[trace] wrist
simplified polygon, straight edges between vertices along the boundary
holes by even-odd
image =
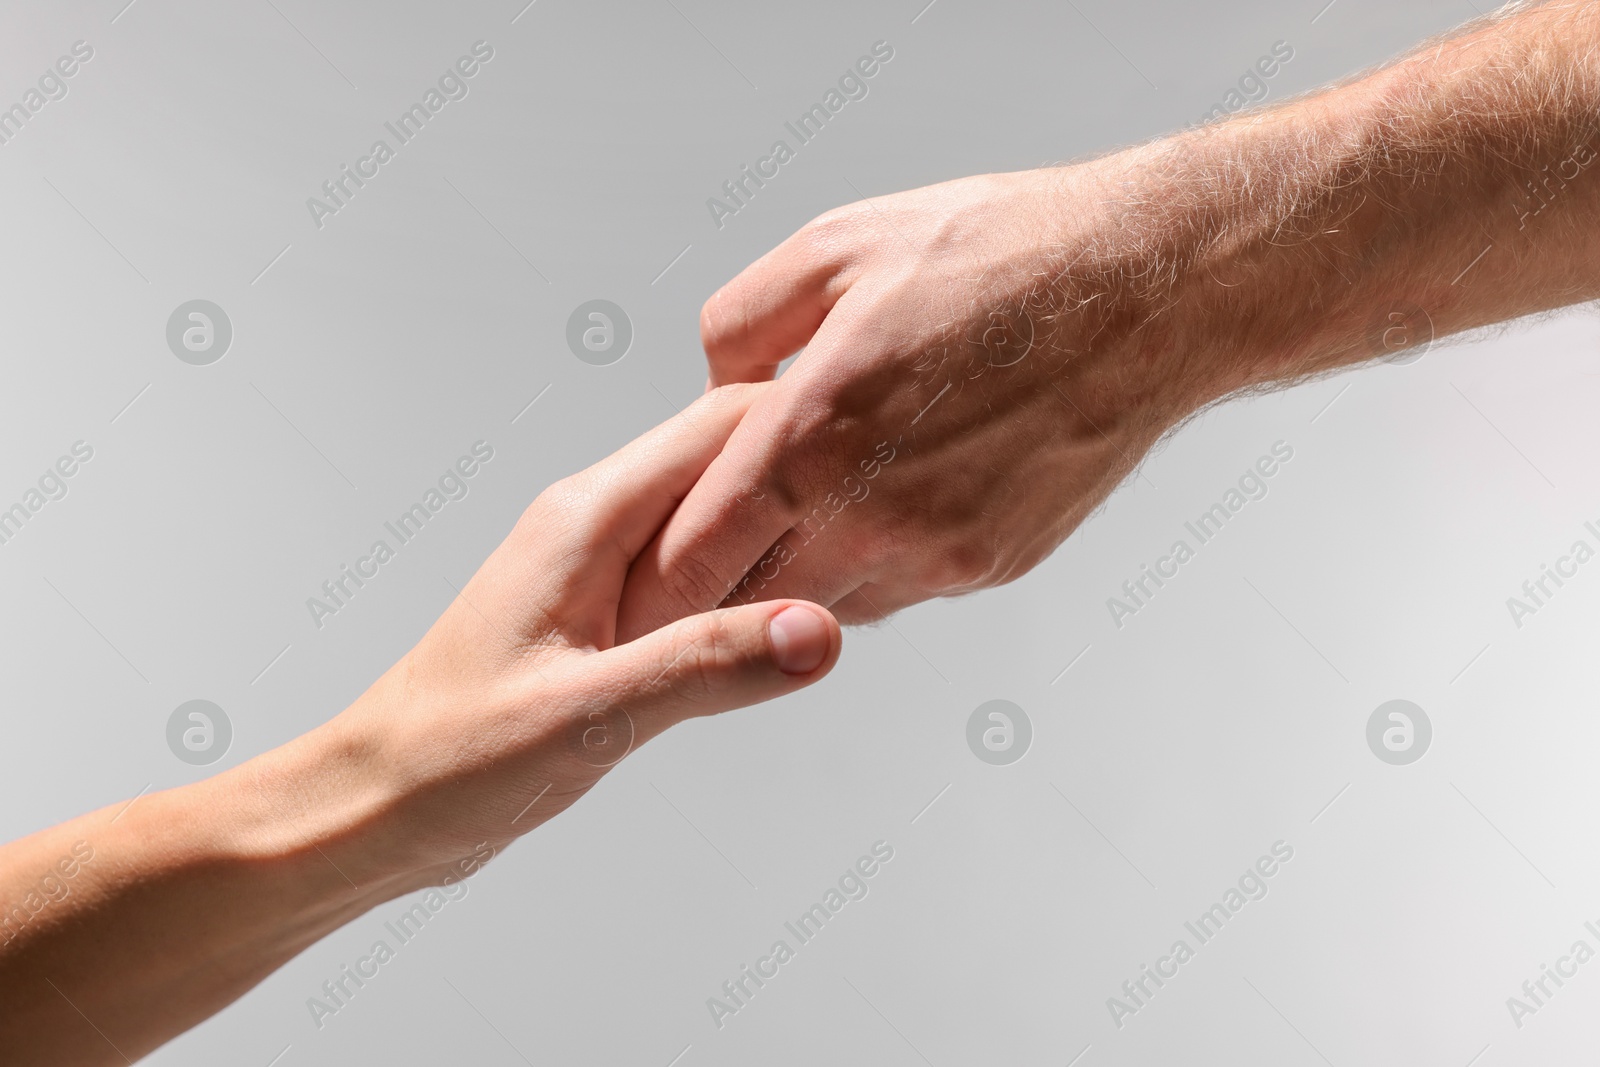
[[[285,893],[309,919],[320,913],[357,913],[409,890],[412,872],[396,860],[388,826],[396,798],[379,770],[378,747],[341,717],[212,779],[164,795],[178,810],[160,813],[154,805],[145,815],[171,828],[197,856]]]
[[[1030,235],[1039,250],[1037,274],[1050,280],[1043,300],[1050,324],[1050,376],[1085,420],[1125,453],[1138,455],[1193,411],[1230,390],[1219,381],[1230,366],[1212,355],[1219,347],[1215,327],[1195,307],[1191,282],[1202,241],[1195,217],[1175,211],[1167,192],[1173,180],[1165,171],[1163,142],[1126,150],[1078,166],[1037,172],[1041,222]],[[1179,301],[1192,305],[1180,316]]]
[[[13,975],[33,961],[45,962],[82,1010],[113,1035],[129,1055],[146,1053],[168,1037],[219,1010],[317,940],[411,886],[366,860],[358,841],[377,807],[371,792],[350,785],[347,757],[316,732],[215,777],[104,809],[15,846],[54,858],[76,839],[72,854],[82,863],[59,912],[26,928],[20,944],[11,944],[8,961]],[[138,990],[127,987],[128,965],[139,970]],[[61,1006],[46,993],[47,1013]]]
[[[1376,186],[1367,184],[1383,123],[1381,91],[1359,83],[1332,94],[1218,126],[1194,129],[1099,160],[1089,166],[1098,224],[1090,239],[1097,252],[1078,273],[1078,302],[1102,292],[1096,332],[1118,351],[1117,396],[1130,397],[1157,434],[1194,411],[1234,393],[1331,369],[1381,353],[1380,304],[1436,306],[1436,296],[1403,270],[1414,224],[1381,208]]]
[[[1588,222],[1600,207],[1600,185],[1574,177],[1600,154],[1600,66],[1562,63],[1561,41],[1600,38],[1600,19],[1592,11],[1551,9],[1511,35],[1491,24],[1324,94],[1127,150],[1096,164],[1121,216],[1105,237],[1133,250],[1119,268],[1132,279],[1134,317],[1152,352],[1147,373],[1176,380],[1177,404],[1191,410],[1238,391],[1300,380],[1459,332],[1600,296],[1600,253],[1588,235]]]

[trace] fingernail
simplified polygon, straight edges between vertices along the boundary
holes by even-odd
[[[829,645],[829,629],[825,621],[814,611],[804,607],[790,606],[774,616],[769,623],[769,634],[776,663],[780,670],[790,674],[806,674],[816,669],[826,656]]]

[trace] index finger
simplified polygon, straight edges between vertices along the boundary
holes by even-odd
[[[766,385],[740,385],[714,391],[598,463],[551,486],[527,510],[517,526],[466,587],[465,594],[476,609],[517,619],[561,618],[573,640],[602,648],[614,644],[612,607],[618,602],[629,566],[704,473]]]
[[[839,242],[818,236],[819,224],[813,221],[760,258],[713,294],[702,307],[700,322],[702,343],[709,363],[711,387],[729,383],[771,380],[781,362],[807,344],[849,285],[842,275],[846,259]]]
[[[618,613],[618,642],[625,642],[684,617],[717,608],[792,524],[793,506],[762,487],[770,483],[763,473],[784,459],[778,445],[780,409],[760,401],[750,411],[668,521],[630,567]]]

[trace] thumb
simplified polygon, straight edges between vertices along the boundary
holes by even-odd
[[[639,744],[685,718],[714,714],[765,701],[805,687],[827,675],[837,660],[842,641],[839,623],[827,609],[803,601],[781,600],[716,610],[682,620],[590,658],[593,668],[602,671],[601,684],[617,705],[629,712]]]

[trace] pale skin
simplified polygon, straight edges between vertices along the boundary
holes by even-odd
[[[90,813],[0,848],[0,901],[32,911],[47,875],[70,890],[0,933],[0,1058],[7,1064],[120,1064],[136,1058],[227,1005],[310,944],[381,903],[426,886],[453,885],[520,836],[573,804],[622,756],[680,720],[746,706],[802,688],[831,670],[842,640],[828,611],[796,602],[767,603],[690,617],[624,646],[615,643],[616,608],[627,568],[709,463],[763,387],[742,386],[709,395],[607,460],[544,491],[421,642],[344,712],[299,739],[208,780]]]
[[[807,351],[775,384],[719,389],[613,458],[545,492],[426,637],[351,707],[308,735],[211,779],[103,809],[0,848],[0,907],[37,899],[46,875],[71,887],[0,937],[0,1047],[14,1064],[123,1064],[218,1011],[308,945],[387,899],[469,875],[478,861],[573,803],[627,750],[683,719],[748,705],[804,687],[830,670],[840,650],[839,618],[862,622],[922,600],[1008,582],[1037,564],[1100,504],[1155,442],[1195,411],[1235,393],[1304,379],[1427,340],[1599,297],[1600,8],[1560,2],[1521,11],[1424,48],[1390,67],[1314,97],[1067,167],[967,179],[853,205],[819,218],[714,295],[701,317],[713,384],[764,381],[799,347]]]

